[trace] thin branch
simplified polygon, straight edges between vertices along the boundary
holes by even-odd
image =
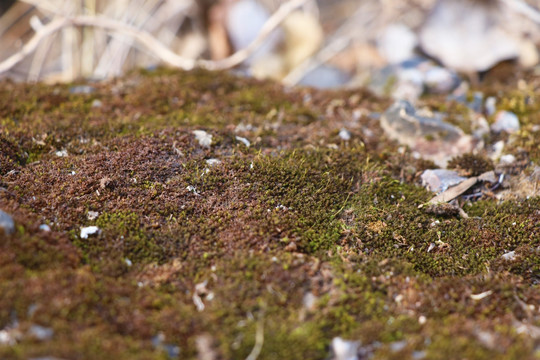
[[[89,26],[102,28],[124,34],[132,37],[146,47],[156,56],[164,62],[172,66],[187,70],[199,67],[209,70],[221,70],[233,67],[243,62],[260,47],[269,35],[290,13],[311,0],[290,0],[282,5],[267,21],[254,41],[245,48],[238,51],[224,59],[216,61],[191,59],[180,56],[173,52],[152,35],[121,22],[100,16],[87,16],[83,15],[66,18],[55,19],[41,28],[19,51],[0,63],[0,74],[7,72],[37,49],[41,41],[45,38],[66,27],[77,26]]]
[[[264,41],[271,33],[275,29],[280,25],[291,12],[309,2],[311,0],[291,0],[282,4],[265,23],[255,40],[250,43],[247,47],[236,52],[230,56],[224,59],[215,61],[201,60],[197,62],[198,66],[210,70],[221,70],[231,68],[243,62],[251,55],[262,45]]]
[[[158,57],[163,61],[173,66],[188,70],[192,69],[195,65],[195,60],[186,58],[179,56],[170,50],[155,38],[147,33],[140,31],[133,27],[114,20],[101,17],[89,16],[82,15],[71,18],[62,18],[56,19],[47,24],[28,41],[19,51],[0,63],[0,74],[4,73],[12,68],[34,51],[35,51],[41,41],[52,34],[66,27],[75,26],[90,26],[99,27],[118,32],[131,36],[148,48]]]
[[[250,353],[246,359],[247,360],[256,360],[260,354],[261,351],[263,346],[264,340],[264,318],[262,314],[259,314],[258,318],[259,318],[256,325],[255,344]]]

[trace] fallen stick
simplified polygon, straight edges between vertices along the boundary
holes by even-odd
[[[479,181],[487,181],[492,182],[496,181],[495,174],[493,171],[488,171],[476,177],[472,177],[446,190],[440,194],[431,199],[427,204],[434,204],[443,203],[451,201],[459,196],[465,192]],[[424,205],[420,205],[421,208]]]

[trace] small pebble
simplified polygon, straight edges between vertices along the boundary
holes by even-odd
[[[492,145],[492,153],[490,154],[490,158],[495,161],[496,160],[500,158],[505,145],[504,141],[501,140]]]
[[[75,86],[71,87],[69,91],[70,91],[71,94],[90,94],[94,92],[95,90],[95,88],[91,86],[85,85],[81,85],[83,86]]]
[[[222,162],[218,159],[212,158],[208,159],[207,158],[206,162],[209,166],[213,166],[218,164]]]
[[[496,98],[492,96],[491,96],[487,98],[485,102],[485,107],[486,113],[489,117],[490,116],[496,113]]]
[[[458,173],[454,171],[442,169],[436,169],[434,170],[425,170],[421,176],[422,184],[425,187],[429,190],[438,193],[440,193],[446,190],[450,187],[458,184],[467,179],[467,178],[458,175]]]
[[[403,350],[407,345],[408,344],[406,340],[404,340],[400,341],[394,342],[390,344],[390,350],[393,352],[399,352]]]
[[[318,299],[317,296],[315,296],[311,291],[305,293],[303,299],[303,304],[306,309],[310,310],[314,310],[316,306],[316,303]]]
[[[91,105],[92,108],[101,108],[103,104],[101,103],[103,102],[97,99],[96,99],[94,100],[93,101]]]
[[[88,211],[87,215],[87,219],[91,221],[96,219],[99,215],[99,212],[95,211]]]
[[[338,134],[341,139],[347,141],[351,139],[351,134],[347,129],[343,128],[342,128]]]
[[[331,346],[334,356],[334,360],[353,360],[358,359],[357,352],[358,354],[358,349],[360,345],[360,341],[353,341],[345,340],[340,337],[336,337],[332,339]]]
[[[518,117],[514,113],[507,111],[499,111],[495,116],[495,122],[491,126],[491,130],[496,133],[503,132],[512,133],[520,130],[520,123]]]
[[[246,147],[250,147],[250,143],[248,139],[244,138],[245,137],[236,136],[236,140],[237,140],[243,143]]]
[[[516,160],[515,156],[511,154],[507,154],[500,157],[500,164],[505,165],[509,165],[513,164]]]
[[[39,227],[39,229],[46,232],[50,232],[51,230],[50,226],[46,224],[41,224]]]
[[[342,87],[349,82],[350,78],[348,74],[337,68],[329,66],[323,65],[324,66],[319,66],[313,70],[308,72],[301,80],[299,83],[300,85],[312,87],[320,89],[329,89]]]
[[[193,133],[194,134],[196,139],[202,147],[209,147],[212,143],[212,135],[207,133],[206,131],[200,130],[194,130]]]
[[[387,63],[396,64],[402,62],[414,56],[414,50],[417,45],[418,41],[416,34],[408,26],[401,24],[391,24],[381,32],[381,36],[377,39],[377,46],[379,53],[389,62]]]
[[[460,79],[456,73],[452,71],[442,67],[438,66],[432,66],[424,73],[424,82],[427,89],[429,93],[440,94],[448,93],[457,87],[460,83]]]
[[[61,157],[67,157],[68,155],[68,153],[66,149],[63,149],[55,152],[56,156]]]
[[[88,235],[94,235],[98,233],[100,229],[96,226],[91,226],[87,227],[82,227],[81,229],[80,236],[82,239],[86,239],[90,236]]]
[[[29,334],[39,340],[44,341],[52,339],[52,338],[54,334],[54,330],[48,327],[44,327],[39,325],[32,325],[29,330]]]
[[[501,258],[502,258],[507,261],[511,261],[515,260],[516,256],[515,251],[511,251],[502,255]]]
[[[12,234],[15,230],[15,226],[12,216],[2,210],[0,210],[0,228],[3,228],[5,234],[8,235]]]

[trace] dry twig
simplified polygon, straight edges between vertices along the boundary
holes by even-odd
[[[96,27],[123,34],[132,37],[148,49],[162,61],[172,66],[187,70],[199,67],[211,70],[221,70],[231,68],[243,62],[260,47],[273,30],[294,10],[306,4],[309,0],[291,0],[282,4],[278,9],[266,22],[255,40],[245,48],[238,51],[224,59],[215,61],[207,60],[197,60],[180,56],[172,51],[152,35],[127,24],[108,18],[100,16],[88,16],[82,15],[70,17],[60,17],[43,26],[19,51],[0,63],[0,74],[7,72],[36,50],[40,43],[46,38],[67,27],[85,26]]]

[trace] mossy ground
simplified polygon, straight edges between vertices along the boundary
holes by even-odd
[[[49,356],[73,359],[164,359],[168,357],[231,359],[246,358],[255,346],[257,334],[265,339],[258,359],[323,359],[329,357],[329,344],[334,336],[361,341],[363,351],[377,359],[529,359],[539,358],[540,197],[500,201],[488,196],[463,206],[470,218],[435,216],[418,208],[433,196],[418,185],[420,172],[431,165],[397,150],[397,145],[387,140],[371,113],[384,111],[391,101],[377,98],[364,91],[321,92],[307,89],[285,90],[278,85],[237,78],[221,73],[160,71],[133,75],[107,83],[90,84],[96,90],[89,94],[70,94],[70,85],[18,85],[4,81],[0,86],[1,208],[15,217],[16,234],[0,237],[0,327],[16,341],[0,346],[0,358],[22,359]],[[525,167],[540,159],[538,78],[526,92],[500,87],[501,104],[525,118],[523,129],[510,145]],[[33,324],[52,328],[54,335],[43,341],[31,335]],[[212,146],[202,148],[191,131],[204,130],[213,136]],[[96,225],[102,232],[85,240],[80,237],[80,227]],[[343,126],[351,132],[351,141],[344,141],[337,135]],[[508,251],[516,251],[513,261],[500,257]],[[39,224],[48,224],[53,231],[39,230]],[[250,140],[249,148],[237,136]]]

